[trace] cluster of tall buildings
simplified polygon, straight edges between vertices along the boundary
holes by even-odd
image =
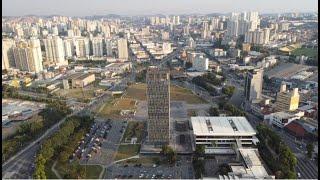
[[[153,16],[154,17],[150,17],[150,24],[153,25],[168,25],[170,24],[175,25],[179,25],[180,23],[180,16],[176,16],[168,17],[170,16],[165,17]]]
[[[226,34],[228,38],[239,37],[237,36],[243,35],[245,38],[245,42],[248,43],[258,45],[268,44],[270,39],[270,30],[271,29],[267,28],[260,29],[260,20],[258,12],[245,12],[241,13],[232,13],[230,18],[228,22],[227,23],[227,34]]]
[[[118,52],[118,58],[123,59],[128,59],[128,46],[126,37],[120,38],[116,35],[119,31],[120,20],[88,20],[76,18],[74,19],[66,17],[54,17],[46,19],[31,17],[27,20],[22,22],[16,21],[6,20],[2,23],[3,31],[6,37],[2,41],[2,56],[2,69],[14,68],[23,71],[33,72],[37,73],[47,66],[63,66],[68,65],[68,59],[87,59],[94,58],[115,57],[116,52]]]

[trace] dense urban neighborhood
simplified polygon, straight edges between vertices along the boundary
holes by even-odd
[[[318,12],[265,14],[255,11],[229,13],[174,15],[155,15],[133,16],[107,15],[82,17],[52,16],[2,16],[2,179],[8,179],[233,179],[318,179]]]

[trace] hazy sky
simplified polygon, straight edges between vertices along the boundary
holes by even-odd
[[[213,13],[217,12],[222,13],[254,10],[265,13],[265,12],[269,13],[288,12],[296,12],[317,11],[318,4],[318,0],[2,0],[2,16],[16,16],[32,14],[37,15],[50,15],[54,14],[70,16],[102,15],[108,14],[131,15],[148,15],[161,13],[166,14],[200,13],[202,14]]]

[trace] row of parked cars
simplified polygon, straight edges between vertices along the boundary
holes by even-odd
[[[73,155],[73,158],[84,159],[89,159],[101,149],[103,139],[104,141],[107,137],[108,133],[112,126],[110,119],[109,121],[101,123],[96,122],[91,126],[89,134],[88,132],[79,142],[78,141],[79,145],[78,147],[75,151]]]

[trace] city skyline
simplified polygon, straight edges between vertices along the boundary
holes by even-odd
[[[142,0],[133,1],[125,0],[115,2],[115,1],[106,0],[103,2],[97,0],[89,1],[80,0],[76,1],[72,0],[64,1],[60,0],[52,1],[47,1],[31,0],[27,2],[19,0],[4,0],[2,4],[3,16],[47,15],[81,16],[102,15],[108,14],[127,15],[144,15],[165,14],[163,15],[172,14],[192,14],[196,13],[201,14],[238,12],[245,11],[258,11],[262,13],[276,13],[299,12],[312,12],[317,11],[318,1],[311,0],[303,1],[295,0],[291,1],[287,0],[276,1],[274,0],[261,2],[256,0],[236,1],[227,0],[225,1],[218,1],[200,0],[202,1],[190,0],[185,1],[177,0],[172,1],[166,0],[155,2],[154,1]],[[74,8],[76,3],[78,5]]]

